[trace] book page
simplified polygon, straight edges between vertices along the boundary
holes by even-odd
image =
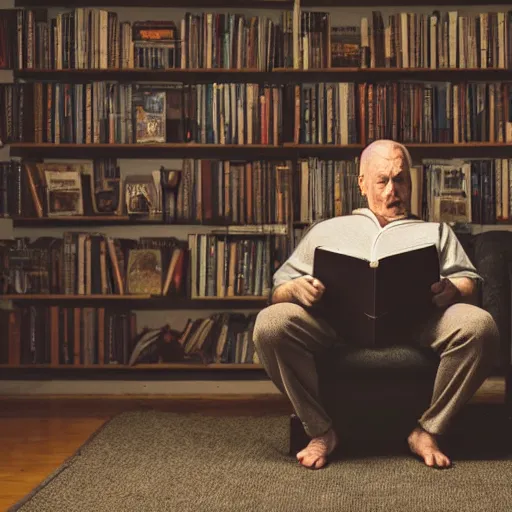
[[[438,245],[439,239],[439,227],[438,223],[414,222],[401,223],[399,222],[389,224],[376,236],[371,253],[371,261],[376,261],[391,255],[398,254],[430,245]]]

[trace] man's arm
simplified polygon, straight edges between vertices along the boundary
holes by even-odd
[[[319,280],[312,277],[312,276],[307,275],[292,280],[277,287],[272,295],[271,300],[272,303],[289,302],[295,303],[303,306],[310,307],[321,298],[325,290],[325,288]]]
[[[275,289],[272,295],[271,300],[272,304],[284,302],[293,302],[292,286],[290,286],[294,281],[289,281],[286,283],[282,284]]]
[[[312,225],[307,231],[289,258],[276,272],[273,277],[273,282],[274,286],[269,301],[272,304],[284,302],[290,302],[309,307],[320,299],[324,290],[322,283],[311,276],[313,269],[314,251],[317,244],[315,237],[315,229],[316,225]]]
[[[466,277],[461,277],[457,278],[456,277],[448,279],[455,285],[460,295],[460,302],[471,302],[474,297],[476,293],[477,287],[474,280]]]
[[[443,223],[440,226],[440,253],[441,281],[432,285],[432,290],[434,294],[433,302],[440,307],[445,307],[451,304],[460,302],[476,304],[477,281],[483,279],[478,274],[452,229],[447,224]]]

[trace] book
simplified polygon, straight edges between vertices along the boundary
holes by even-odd
[[[345,254],[324,246],[315,248],[313,275],[325,285],[325,291],[321,299],[315,306],[320,314],[335,330],[344,343],[365,347],[381,347],[403,343],[414,331],[433,309],[431,285],[440,280],[440,275],[438,254],[435,245],[427,244],[394,254],[386,254],[387,246],[383,243],[382,256],[379,252],[379,237],[373,247],[372,257]]]

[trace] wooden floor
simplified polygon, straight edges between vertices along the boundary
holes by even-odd
[[[292,412],[292,408],[284,397],[274,395],[245,397],[224,395],[206,399],[202,397],[150,397],[146,398],[132,397],[32,397],[0,398],[0,511],[4,511],[27,494],[72,455],[106,420],[123,411],[149,408],[175,412],[201,412],[213,415],[251,415],[288,414]],[[500,403],[503,399],[503,381],[488,381],[474,397],[474,401]]]
[[[120,412],[148,408],[176,412],[202,412],[213,415],[236,415],[285,414],[291,413],[292,409],[282,396],[254,397],[221,397],[205,399],[200,397],[174,398],[97,397],[49,398],[0,398],[0,511],[4,511],[25,496],[75,452],[95,431],[109,419]]]

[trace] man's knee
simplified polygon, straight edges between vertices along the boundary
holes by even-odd
[[[457,322],[460,335],[465,339],[471,339],[473,344],[481,350],[486,352],[488,351],[494,354],[499,350],[499,332],[496,324],[491,314],[479,307],[468,304],[457,304],[453,306],[455,316],[454,320]]]
[[[303,313],[304,309],[299,305],[291,303],[278,303],[269,306],[259,312],[256,319],[254,327],[253,336],[254,343],[258,346],[262,344],[275,343],[282,339],[295,319]]]

